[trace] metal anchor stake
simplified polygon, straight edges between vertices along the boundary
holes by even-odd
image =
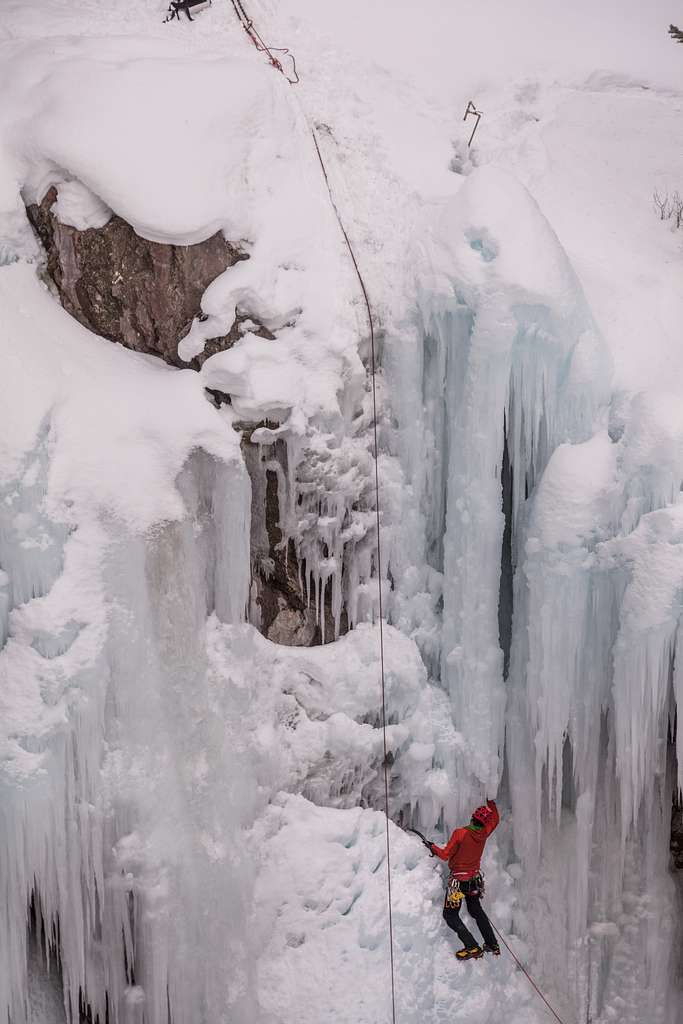
[[[473,102],[471,99],[468,103],[463,120],[464,122],[470,114],[476,117],[476,122],[468,142],[468,148],[470,148],[480,120],[483,112],[477,110]]]

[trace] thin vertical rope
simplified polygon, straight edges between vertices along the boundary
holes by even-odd
[[[367,289],[350,240],[335,202],[315,131],[311,129],[312,138],[325,180],[330,200],[352,261],[362,292],[367,312],[371,347],[371,370],[372,392],[376,514],[378,598],[380,653],[381,706],[382,714],[383,760],[387,870],[388,914],[389,926],[392,1011],[392,1023],[396,1024],[396,1010],[393,923],[391,877],[391,854],[389,820],[389,768],[386,723],[386,696],[383,619],[381,538],[380,529],[380,511],[378,426],[377,419],[376,371],[377,367],[374,319]]]
[[[380,500],[378,459],[379,455],[378,440],[376,382],[377,361],[374,322],[368,292],[349,237],[336,204],[315,131],[311,126],[311,134],[326,185],[330,201],[354,267],[366,306],[371,346],[371,365],[376,514],[378,599],[380,654],[381,714],[383,745],[383,763],[386,854],[391,992],[392,1024],[396,1024],[396,1005],[391,870],[391,851],[389,821],[389,768],[387,739],[385,665],[384,652],[381,541],[380,530]],[[288,49],[269,47],[264,42],[247,13],[242,0],[230,0],[238,19],[257,50],[267,54],[270,64],[283,75],[291,86],[299,82],[295,61]],[[294,79],[287,75],[275,53],[283,53],[292,59]]]
[[[495,924],[491,921],[492,926],[499,938],[510,954],[520,970],[522,971],[533,988],[551,1013],[558,1022],[558,1024],[564,1024],[564,1022],[545,996],[507,942]]]

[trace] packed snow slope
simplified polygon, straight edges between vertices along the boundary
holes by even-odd
[[[436,2],[250,0],[248,10],[267,41],[293,50],[302,83],[292,88],[250,44],[226,0],[196,18],[163,24],[164,1],[4,0],[0,22],[0,893],[0,1013],[13,1024],[70,1024],[89,1015],[120,1024],[376,1023],[391,1020],[377,585],[384,593],[390,814],[443,839],[485,795],[497,795],[504,820],[486,850],[487,910],[567,1021],[677,1024],[683,1014],[680,954],[681,886],[668,867],[671,800],[683,781],[683,733],[673,727],[683,696],[683,346],[683,228],[657,214],[652,197],[683,192],[683,51],[665,33],[682,16],[674,3]],[[247,256],[214,281],[178,354],[188,361],[248,309],[273,333],[272,342],[246,330],[232,348],[208,359],[200,372],[173,369],[92,335],[58,306],[24,210],[54,185],[61,222],[93,230],[117,213],[147,240],[193,245],[219,230]],[[397,1021],[536,1024],[549,1014],[508,956],[460,966],[441,916],[443,877],[420,843],[390,824]],[[336,638],[321,648],[286,648],[263,638],[250,596],[252,493],[243,446],[253,443],[278,477],[281,532],[295,543],[312,606],[331,601]],[[312,145],[313,128],[377,318],[383,578],[377,576],[366,310]],[[471,99],[483,113],[472,149],[463,113]],[[231,396],[219,410],[205,399],[205,386]],[[338,638],[343,611],[352,630]]]

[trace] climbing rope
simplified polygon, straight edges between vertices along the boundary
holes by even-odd
[[[380,652],[381,709],[383,747],[383,765],[385,816],[385,832],[391,989],[392,1024],[396,1024],[396,1003],[391,874],[391,851],[389,821],[389,768],[391,763],[387,743],[385,666],[384,651],[382,581],[382,563],[380,525],[376,375],[376,344],[374,320],[368,291],[351,242],[335,200],[325,164],[314,127],[309,127],[332,207],[352,262],[359,283],[367,313],[371,347],[371,366],[376,509],[378,600]],[[290,85],[298,84],[300,80],[296,67],[296,60],[287,48],[269,47],[258,33],[241,0],[230,0],[242,26],[257,50],[267,55],[271,65],[284,76]],[[292,63],[292,75],[286,72],[280,59],[276,57],[278,53],[288,57]]]
[[[241,25],[258,51],[267,54],[270,64],[284,76],[292,86],[300,81],[296,66],[295,58],[288,48],[278,48],[267,45],[255,27],[253,22],[247,13],[241,0],[230,0]],[[281,58],[276,57],[275,54],[281,54],[291,60],[292,68],[290,75],[285,71]]]
[[[390,763],[387,743],[382,584],[382,565],[380,523],[376,373],[377,368],[374,320],[368,292],[350,239],[336,203],[315,130],[311,127],[311,134],[332,207],[351,259],[362,293],[367,313],[371,347],[371,364],[376,511],[377,551],[377,567],[379,602],[380,665],[384,786],[387,868],[388,911],[390,947],[392,1022],[396,1024],[395,976],[391,876],[391,854],[389,820],[389,771]],[[296,61],[288,48],[269,47],[258,33],[241,0],[230,0],[239,20],[258,52],[266,54],[271,65],[284,76],[291,85],[298,84],[300,80],[296,67]],[[491,922],[498,937],[540,998],[559,1024],[566,1024],[549,1002],[496,926]],[[478,117],[468,144],[472,142],[481,114],[470,101],[464,118],[470,113]],[[279,52],[292,61],[292,75],[286,72],[280,59],[276,56]],[[405,829],[418,835],[425,845],[429,845],[425,837],[415,829]]]
[[[507,942],[497,927],[491,922],[492,926],[498,937],[508,951],[518,967],[526,977],[529,982],[559,1024],[565,1024],[565,1023],[549,1002],[517,956]]]
[[[311,133],[327,188],[329,197],[356,273],[365,303],[368,319],[371,347],[371,366],[373,421],[373,438],[375,478],[377,556],[378,598],[380,653],[381,706],[382,714],[383,764],[387,867],[388,913],[389,924],[392,1009],[392,1020],[394,1024],[396,1020],[395,996],[393,923],[391,881],[391,859],[389,817],[389,768],[391,763],[387,744],[385,671],[384,652],[381,543],[378,455],[378,441],[376,379],[376,354],[374,321],[368,293],[353,247],[336,204],[315,131],[311,128]]]
[[[376,377],[376,354],[374,322],[368,292],[352,245],[336,204],[315,131],[311,128],[311,133],[327,188],[330,200],[354,267],[364,299],[368,319],[371,347],[371,366],[373,421],[373,438],[375,477],[377,557],[379,629],[380,645],[380,670],[383,749],[383,765],[387,867],[388,913],[389,924],[391,977],[392,1013],[393,1024],[396,1020],[395,997],[393,925],[391,882],[391,860],[389,818],[389,771],[390,763],[387,742],[386,719],[386,697],[384,651],[382,583],[382,567],[380,521]]]

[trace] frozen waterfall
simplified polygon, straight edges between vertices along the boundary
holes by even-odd
[[[443,838],[486,796],[498,797],[503,822],[485,851],[490,915],[570,1021],[679,1024],[682,886],[668,866],[672,800],[683,789],[683,735],[675,724],[683,693],[683,413],[671,395],[617,390],[610,355],[572,264],[538,203],[515,176],[468,159],[437,170],[407,219],[410,247],[376,247],[357,210],[352,230],[363,265],[377,257],[370,288],[378,312],[380,529],[385,561],[378,581],[372,414],[363,305],[310,139],[310,124],[270,65],[245,59],[240,29],[216,57],[210,29],[193,44],[114,37],[11,41],[1,83],[12,99],[0,114],[0,924],[0,1016],[11,1024],[379,1024],[390,1012],[383,770],[388,770],[397,1003],[399,1024],[491,1024],[540,1024],[546,1013],[511,960],[489,958],[458,971],[441,917],[442,877],[406,824]],[[24,210],[50,184],[63,189],[56,212],[95,232],[104,208],[154,244],[188,247],[222,230],[240,256],[208,286],[178,351],[190,359],[217,342],[198,373],[100,339],[70,316],[49,289]],[[291,572],[303,610],[282,604],[273,622],[301,616],[301,631],[263,629],[255,579],[268,580],[276,555]],[[339,192],[354,150],[339,125],[315,120]],[[374,126],[367,142],[368,207],[408,191],[375,160]],[[382,743],[378,587],[385,596],[386,760]],[[199,184],[180,199],[167,167]],[[179,67],[193,88],[176,90]]]
[[[413,543],[443,580],[440,676],[463,747],[455,767],[458,795],[446,805],[448,822],[459,820],[471,802],[501,786],[510,799],[514,852],[522,860],[518,930],[535,938],[544,975],[567,981],[560,987],[568,1014],[595,1021],[609,1020],[614,1009],[627,1021],[676,1019],[677,894],[667,864],[673,788],[681,786],[680,734],[678,760],[672,742],[681,674],[676,654],[683,589],[680,542],[681,416],[666,400],[635,399],[624,430],[623,398],[610,402],[610,365],[579,285],[557,240],[530,196],[501,172],[475,171],[439,219],[418,259],[420,292],[416,342],[389,361],[392,387],[408,417],[396,443],[419,509],[420,536]],[[414,389],[421,382],[422,394],[416,431]]]

